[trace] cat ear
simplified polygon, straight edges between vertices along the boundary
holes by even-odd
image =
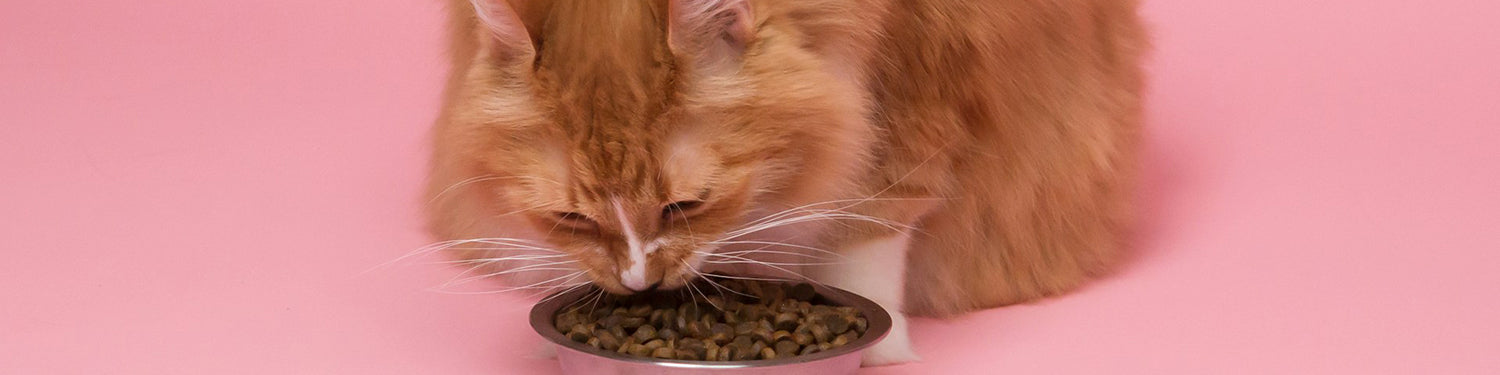
[[[475,13],[481,27],[488,30],[495,43],[497,53],[506,58],[527,57],[532,56],[535,51],[530,35],[526,29],[525,25],[512,6],[505,0],[470,0],[475,9]]]
[[[754,36],[753,15],[749,0],[669,0],[669,21],[668,26],[669,44],[673,51],[681,55],[717,58],[732,58],[736,59],[742,55],[746,46]]]

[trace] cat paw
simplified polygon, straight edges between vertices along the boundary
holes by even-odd
[[[913,350],[909,335],[907,320],[903,313],[892,314],[892,328],[888,335],[881,341],[864,352],[861,366],[868,367],[874,367],[900,364],[919,361],[920,357]]]
[[[921,359],[912,349],[909,341],[904,336],[895,341],[896,337],[890,337],[867,350],[863,353],[862,364],[863,367],[875,367],[901,364],[920,361]]]

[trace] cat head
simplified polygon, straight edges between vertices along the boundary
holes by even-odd
[[[517,217],[550,248],[564,252],[590,282],[618,295],[657,288],[676,289],[694,278],[704,256],[745,225],[757,206],[810,200],[846,187],[863,168],[873,133],[866,121],[865,95],[846,64],[795,24],[797,15],[773,9],[758,9],[746,0],[596,1],[537,1],[509,4],[502,0],[471,0],[476,12],[478,49],[461,81],[438,140],[439,151],[453,156],[441,161],[463,169],[465,178],[492,176],[473,188],[468,204],[486,215]]]

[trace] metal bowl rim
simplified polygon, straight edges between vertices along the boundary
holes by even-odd
[[[736,361],[707,361],[667,360],[636,357],[609,351],[600,350],[568,339],[554,327],[554,316],[559,309],[581,298],[592,290],[575,290],[559,292],[545,298],[542,303],[534,305],[530,313],[530,324],[535,332],[552,343],[583,353],[612,360],[642,365],[654,365],[662,367],[708,369],[762,368],[816,362],[859,352],[878,342],[889,333],[892,323],[890,314],[876,303],[864,297],[848,291],[824,285],[812,284],[819,295],[841,306],[852,306],[859,310],[868,323],[866,333],[859,338],[841,347],[808,355],[795,356],[783,359]]]

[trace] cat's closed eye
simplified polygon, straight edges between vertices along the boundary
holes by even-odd
[[[576,212],[554,212],[552,215],[559,225],[575,229],[589,230],[597,228],[597,223],[592,219],[583,214]]]
[[[665,206],[662,210],[662,217],[663,221],[669,222],[675,219],[685,219],[699,213],[704,206],[704,202],[700,200],[688,200],[671,203]]]

